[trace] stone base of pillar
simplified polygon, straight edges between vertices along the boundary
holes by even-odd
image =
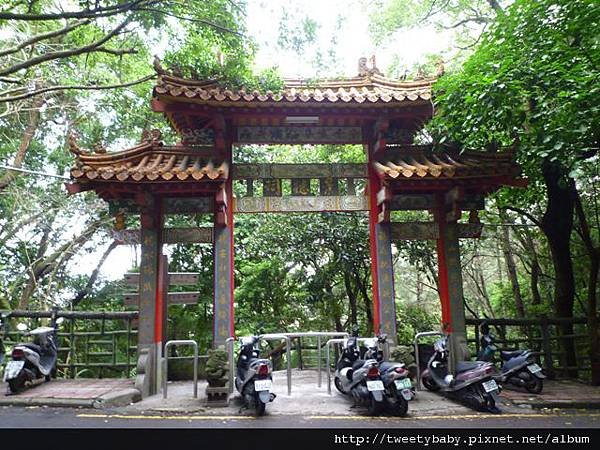
[[[457,362],[469,360],[470,358],[469,352],[466,339],[466,333],[459,331],[455,331],[450,333],[448,341],[449,359],[449,364],[450,372],[454,374],[456,373],[456,366]]]
[[[136,369],[137,373],[135,383],[135,388],[139,390],[143,399],[149,396],[157,394],[160,390],[160,366],[159,362],[160,348],[160,344],[146,344],[142,345],[138,345],[138,359]]]

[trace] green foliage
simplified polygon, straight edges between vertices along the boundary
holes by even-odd
[[[414,339],[416,333],[435,330],[439,330],[440,326],[440,320],[439,311],[434,312],[429,310],[418,304],[414,304],[396,303],[398,323],[398,342],[405,345],[410,345]]]
[[[470,148],[486,148],[492,145],[508,146],[518,142],[519,158],[529,176],[539,175],[540,160],[557,161],[569,169],[574,176],[589,152],[597,150],[600,113],[600,87],[598,83],[599,42],[596,30],[600,21],[600,9],[594,0],[559,1],[545,0],[534,2],[518,0],[496,22],[481,44],[459,72],[442,78],[436,85],[438,115],[431,127],[441,143],[447,137]]]

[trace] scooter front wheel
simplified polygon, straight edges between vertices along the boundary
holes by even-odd
[[[538,378],[534,375],[531,375],[531,379],[525,382],[525,387],[527,391],[533,394],[539,394],[542,392],[543,388],[543,380]]]
[[[339,392],[343,394],[348,394],[343,390],[341,380],[337,377],[335,377],[334,380],[334,384],[336,388]]]
[[[430,377],[423,377],[422,380],[422,384],[430,391],[435,392],[439,390],[440,386],[435,383]]]

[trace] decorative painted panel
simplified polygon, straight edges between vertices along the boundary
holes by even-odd
[[[368,211],[368,198],[365,196],[318,196],[306,197],[296,196],[294,197],[248,197],[236,198],[234,202],[234,212],[239,213],[278,212],[310,212],[333,211]]]
[[[319,180],[319,192],[321,196],[335,196],[339,195],[338,180],[337,178],[323,178]]]
[[[380,307],[380,316],[381,332],[387,334],[391,342],[395,342],[396,332],[396,314],[394,284],[393,265],[391,250],[391,233],[389,223],[384,224],[376,224],[375,226],[377,253],[377,266],[378,288]]]
[[[306,178],[293,178],[291,181],[292,196],[310,196],[311,192],[310,179]]]
[[[213,227],[198,227],[194,228],[171,228],[163,229],[162,239],[163,243],[171,244],[182,243],[211,243],[213,239],[212,235],[213,231]],[[122,245],[137,245],[141,244],[141,234],[140,230],[113,230],[112,235],[113,239]]]
[[[295,144],[300,143],[362,143],[362,131],[361,127],[334,127],[312,126],[239,126],[238,130],[237,143],[291,143]]]
[[[214,211],[214,203],[212,198],[207,197],[179,198],[176,197],[172,198],[165,198],[163,201],[163,212],[166,214],[183,214],[206,213]]]
[[[230,329],[232,314],[232,273],[231,268],[232,256],[231,239],[232,227],[217,227],[215,231],[214,251],[213,255],[214,261],[214,289],[213,346],[222,345],[232,332]]]
[[[367,165],[359,163],[347,163],[331,164],[307,163],[305,164],[234,164],[232,168],[232,175],[233,179],[254,179],[283,178],[287,179],[296,178],[366,178],[367,174]]]

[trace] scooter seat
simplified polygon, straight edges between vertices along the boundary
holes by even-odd
[[[41,354],[41,348],[39,345],[32,343],[20,343],[16,345],[28,348],[34,351],[39,354]]]
[[[360,368],[364,365],[365,360],[359,359],[352,363],[352,369],[355,370],[359,369]]]
[[[502,359],[506,361],[516,357],[520,356],[525,352],[522,350],[517,350],[515,351],[501,351],[500,354]]]
[[[457,372],[463,372],[475,369],[486,363],[487,362],[479,361],[459,361],[456,366]]]
[[[379,368],[381,372],[387,372],[387,371],[395,368],[396,367],[400,366],[404,367],[404,364],[395,362],[391,362],[385,361],[387,362],[383,362],[379,363]]]

